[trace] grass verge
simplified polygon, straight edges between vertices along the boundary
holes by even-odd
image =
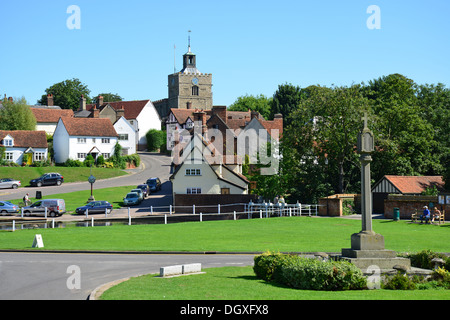
[[[350,248],[350,235],[361,230],[361,221],[341,218],[283,217],[266,219],[212,221],[151,225],[116,225],[105,227],[74,227],[51,229],[4,231],[0,232],[0,249],[30,249],[36,233],[42,234],[45,248],[49,250],[153,251],[180,251],[259,252],[269,251],[292,252],[340,252],[342,248]],[[373,229],[385,237],[385,248],[399,252],[416,252],[427,249],[437,252],[449,252],[448,244],[450,239],[449,224],[439,226],[414,224],[405,221],[373,220]]]
[[[30,180],[39,177],[45,173],[54,172],[60,173],[64,178],[64,183],[75,182],[86,182],[91,174],[90,168],[86,167],[64,167],[54,166],[52,167],[0,167],[0,178],[13,178],[21,181],[22,187],[28,186]],[[124,170],[109,168],[102,168],[92,167],[92,174],[98,179],[106,179],[114,177],[126,175],[127,174]]]
[[[331,291],[296,290],[274,283],[269,283],[257,278],[253,272],[252,267],[224,267],[205,269],[206,273],[181,277],[167,278],[160,278],[155,275],[149,275],[133,278],[109,289],[101,296],[101,300],[428,300],[450,300],[450,290],[367,290]]]

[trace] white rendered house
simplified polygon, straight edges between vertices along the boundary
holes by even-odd
[[[122,154],[127,155],[136,154],[136,131],[132,125],[122,116],[113,125],[118,135],[118,141],[122,148]]]
[[[26,131],[22,130],[18,131],[6,131],[0,130],[0,146],[4,147],[5,151],[3,156],[3,160],[16,163],[20,165],[24,162],[24,154],[28,154],[27,164],[31,164],[36,161],[46,161],[48,157],[48,145],[45,131]]]
[[[114,153],[114,148],[118,140],[118,135],[109,119],[93,118],[78,118],[62,117],[59,120],[53,136],[53,144],[55,163],[64,163],[69,159],[83,161],[90,153],[95,159],[101,155],[106,159],[110,158]]]

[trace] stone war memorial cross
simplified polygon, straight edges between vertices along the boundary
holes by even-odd
[[[374,137],[373,133],[368,127],[368,117],[366,112],[363,117],[364,123],[364,128],[358,133],[357,146],[357,150],[360,155],[361,169],[361,212],[362,228],[360,232],[351,235],[351,249],[342,249],[342,253],[341,258],[349,261],[361,269],[364,273],[368,273],[368,270],[375,266],[382,270],[391,270],[396,265],[401,265],[408,269],[410,268],[410,260],[405,258],[398,258],[395,251],[385,250],[384,237],[380,234],[375,233],[372,229],[372,204],[370,164],[372,160],[371,154],[374,150]]]

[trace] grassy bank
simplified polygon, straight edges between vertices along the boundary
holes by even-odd
[[[22,187],[28,186],[30,180],[37,178],[46,173],[53,172],[57,172],[64,176],[64,182],[82,182],[87,181],[91,173],[90,168],[86,167],[61,167],[56,166],[52,167],[0,167],[0,178],[13,178],[21,181]],[[125,171],[119,169],[103,168],[92,167],[92,174],[98,179],[106,179],[119,176],[126,175]]]
[[[21,230],[14,232],[4,231],[0,233],[0,249],[30,249],[36,232],[43,235],[45,249],[53,250],[89,250],[122,251],[126,250],[141,251],[231,251],[244,252],[248,251],[313,252],[319,251],[330,252],[338,252],[350,246],[350,235],[361,230],[361,221],[341,218],[283,217],[279,218],[227,221],[196,222],[154,225],[118,225],[106,227],[75,227],[60,229]],[[412,224],[405,221],[373,220],[373,229],[384,236],[386,248],[400,252],[416,252],[427,249],[439,252],[449,252],[449,224],[444,226]]]
[[[101,300],[231,300],[353,300],[450,300],[450,290],[365,290],[343,291],[328,291],[296,290],[278,284],[268,283],[256,277],[251,267],[225,267],[223,268],[212,268],[206,269],[204,274],[170,278],[160,278],[154,275],[149,275],[133,278],[109,289],[101,296]]]
[[[74,213],[76,208],[85,205],[87,201],[91,194],[90,188],[88,183],[86,183],[86,190],[68,193],[61,194],[45,195],[45,189],[43,189],[43,199],[64,199],[66,204],[66,210],[68,214]],[[93,194],[96,200],[105,200],[109,202],[113,205],[113,209],[119,209],[123,203],[123,199],[129,191],[137,186],[135,185],[133,186],[127,186],[97,189],[96,190],[94,186]],[[11,200],[12,203],[17,204],[21,203],[23,199],[18,199],[14,200]],[[37,200],[34,197],[29,199],[33,202]]]

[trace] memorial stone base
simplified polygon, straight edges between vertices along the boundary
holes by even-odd
[[[407,269],[411,268],[410,259],[397,257],[396,251],[386,250],[384,247],[384,238],[383,236],[372,231],[362,231],[358,233],[351,235],[351,248],[347,249],[342,249],[342,253],[340,259],[350,262],[362,270],[363,273],[369,273],[368,268],[374,265],[384,272],[392,270],[396,266],[403,266]]]

